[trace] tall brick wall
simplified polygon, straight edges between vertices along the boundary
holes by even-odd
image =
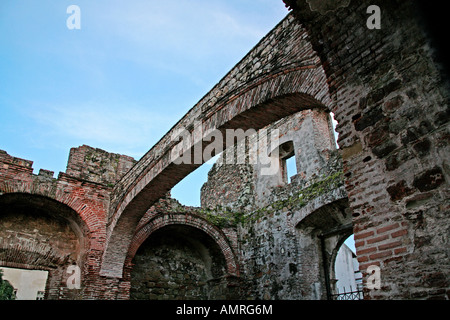
[[[354,228],[358,257],[362,270],[373,264],[381,268],[382,286],[380,290],[367,291],[369,298],[441,298],[448,295],[449,254],[448,249],[448,188],[449,174],[447,160],[449,156],[448,137],[448,88],[433,57],[433,51],[424,31],[419,11],[415,1],[351,1],[337,8],[332,3],[330,12],[322,13],[311,9],[310,5],[304,1],[284,1],[292,7],[297,18],[308,31],[309,39],[319,55],[326,74],[331,96],[333,100],[332,109],[338,122],[339,141],[342,151],[348,196],[354,216]],[[366,26],[368,5],[377,4],[381,9],[381,29],[369,30]]]

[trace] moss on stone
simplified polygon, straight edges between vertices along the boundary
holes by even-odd
[[[288,211],[294,208],[298,209],[305,206],[310,201],[329,192],[330,191],[343,185],[343,171],[338,171],[328,176],[324,175],[314,180],[306,187],[300,190],[290,197],[276,201],[267,206],[258,209],[252,212],[247,214],[241,211],[233,211],[232,209],[219,206],[213,209],[201,208],[199,212],[208,222],[220,228],[227,227],[235,227],[240,224],[252,223],[270,214],[280,214],[280,211]]]

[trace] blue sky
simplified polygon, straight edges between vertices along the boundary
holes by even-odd
[[[166,1],[140,0],[117,1],[95,0],[0,0],[0,148],[17,157],[32,160],[35,174],[41,168],[53,171],[57,174],[65,171],[70,148],[85,144],[111,152],[125,154],[139,159],[242,58],[288,13],[281,0],[188,0]],[[172,194],[184,204],[199,205],[199,189],[206,178],[209,165],[204,165],[174,188]],[[66,11],[71,4],[79,6],[81,13],[81,29],[68,30],[66,22],[70,15]]]

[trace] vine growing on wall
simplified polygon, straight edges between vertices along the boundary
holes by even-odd
[[[3,279],[3,271],[4,270],[0,269],[0,300],[15,300],[14,288],[13,287],[8,281]]]

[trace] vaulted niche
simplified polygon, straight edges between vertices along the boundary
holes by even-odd
[[[201,300],[222,298],[221,282],[226,272],[226,263],[221,249],[211,237],[199,229],[190,226],[180,225],[170,225],[161,228],[151,234],[138,250],[133,260],[133,268],[131,274],[131,284],[130,299],[162,300],[187,299]]]
[[[9,277],[18,290],[18,297],[25,299],[59,299],[63,293],[69,298],[76,299],[79,292],[75,290],[69,290],[65,284],[70,275],[67,271],[69,266],[78,265],[81,269],[84,265],[87,243],[87,227],[76,212],[68,206],[50,198],[36,195],[21,193],[13,193],[0,196],[0,267],[12,268],[16,271],[14,275],[10,272],[4,274]],[[32,283],[36,277],[45,283],[45,287],[34,288]],[[33,270],[46,271],[47,276],[29,277]]]

